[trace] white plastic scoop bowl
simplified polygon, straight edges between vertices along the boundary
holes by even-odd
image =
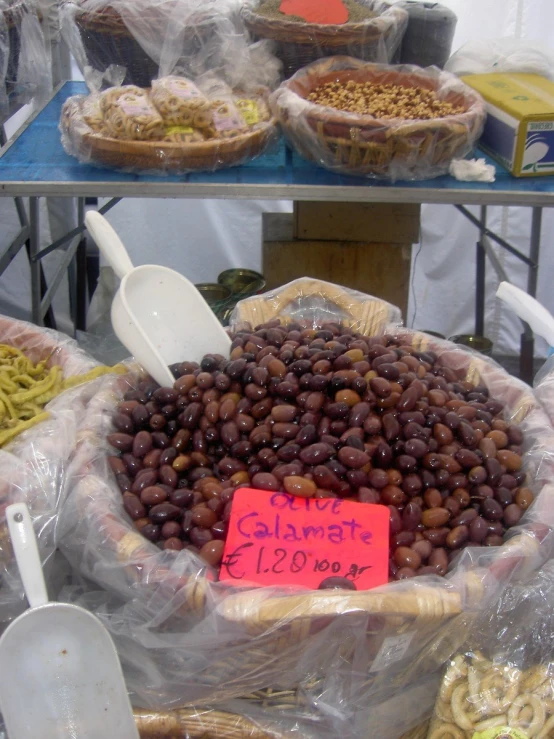
[[[110,736],[119,739],[139,739],[119,660],[109,633],[93,614],[75,605],[48,602],[36,540],[26,504],[13,504],[5,510],[14,552],[30,607],[7,628],[0,640],[0,706],[9,739],[105,739]]]
[[[185,360],[200,362],[206,353],[229,355],[231,340],[201,295],[191,282],[174,270],[156,265],[133,266],[125,247],[107,220],[97,212],[88,212],[85,218],[86,226],[104,256],[122,282],[112,304],[111,317],[114,332],[121,342],[150,375],[162,386],[172,386],[175,379],[167,366]]]

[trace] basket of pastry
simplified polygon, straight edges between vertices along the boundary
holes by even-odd
[[[366,63],[351,58],[335,57],[313,63],[282,84],[272,97],[272,107],[288,140],[301,155],[333,171],[356,175],[388,179],[424,179],[447,173],[452,159],[466,156],[472,149],[482,130],[486,113],[483,99],[454,76],[435,68],[422,69],[414,66],[391,66]]]
[[[214,170],[242,163],[263,153],[276,138],[276,122],[268,106],[266,89],[259,89],[247,93],[240,90],[231,90],[222,84],[210,85],[208,90],[202,91],[189,79],[175,75],[153,80],[151,88],[146,89],[130,85],[111,88],[103,92],[69,98],[63,106],[60,125],[63,144],[67,152],[86,162],[133,170],[150,170],[173,173],[200,170]]]
[[[163,388],[137,373],[107,381],[92,403],[81,428],[68,480],[69,494],[58,529],[60,547],[73,566],[101,590],[91,601],[118,642],[129,688],[139,705],[156,709],[218,704],[270,689],[282,691],[274,698],[276,714],[296,690],[305,702],[290,711],[326,704],[329,722],[348,705],[359,721],[372,721],[369,709],[384,701],[391,675],[400,694],[436,674],[464,637],[463,628],[451,629],[454,618],[479,608],[484,593],[519,567],[533,567],[548,555],[552,520],[552,427],[528,388],[488,359],[449,343],[398,327],[399,311],[381,300],[305,278],[275,292],[241,301],[233,318],[229,356],[208,355],[198,364],[185,360],[173,367],[175,386]],[[418,698],[419,717],[432,710],[434,695],[427,689],[428,704]],[[412,726],[397,724],[398,735]]]
[[[273,41],[276,55],[283,61],[285,77],[290,77],[303,67],[318,59],[338,55],[346,55],[367,61],[389,63],[400,46],[408,23],[408,15],[405,9],[380,0],[340,0],[342,15],[340,22],[311,22],[301,15],[285,14],[282,9],[287,4],[277,0],[253,0],[243,5],[242,14],[246,27],[256,39],[269,39]]]

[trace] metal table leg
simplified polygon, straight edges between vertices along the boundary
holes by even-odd
[[[484,336],[485,326],[485,292],[486,270],[486,252],[482,241],[486,237],[485,233],[487,224],[487,206],[481,206],[480,223],[481,224],[479,240],[476,247],[476,277],[475,332],[476,336]]]
[[[38,325],[42,325],[41,306],[41,263],[33,258],[37,255],[40,249],[40,231],[39,208],[40,201],[38,197],[29,197],[30,244],[29,247],[30,253],[29,264],[30,262],[31,284],[32,312],[32,322]]]
[[[85,241],[82,237],[79,241],[75,254],[68,267],[68,275],[70,310],[75,337],[77,330],[85,330],[86,302],[86,261],[85,264],[85,270],[83,274],[83,261],[82,254],[85,250]],[[84,225],[84,215],[85,199],[81,197],[77,198],[77,222],[78,226]]]
[[[531,262],[528,266],[528,274],[527,291],[532,297],[536,297],[538,276],[542,221],[542,207],[534,207],[532,210],[532,219],[529,257]],[[521,338],[520,376],[525,382],[532,383],[534,372],[533,362],[534,358],[534,335],[529,326],[526,326]]]
[[[76,303],[76,314],[75,318],[76,324],[76,329],[86,331],[87,293],[87,271],[86,248],[86,236],[83,234],[76,253],[76,274],[77,280]],[[84,227],[85,205],[85,198],[79,198],[78,205],[78,224]]]

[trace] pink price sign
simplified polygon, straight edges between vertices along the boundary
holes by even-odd
[[[242,581],[264,585],[297,585],[317,590],[322,581],[330,577],[340,577],[351,581],[357,590],[366,590],[388,583],[389,537],[389,512],[387,507],[328,498],[324,499],[299,498],[284,492],[269,492],[241,487],[234,495],[228,534],[221,566],[220,581]]]

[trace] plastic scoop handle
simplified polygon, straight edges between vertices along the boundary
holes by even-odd
[[[94,211],[89,211],[85,217],[85,225],[105,258],[113,269],[117,276],[121,279],[134,268],[127,251],[120,238],[107,220],[100,214]]]
[[[46,604],[48,599],[39,552],[32,523],[27,505],[23,503],[9,505],[6,509],[6,517],[13,549],[26,595],[31,608]]]
[[[545,339],[551,347],[554,347],[554,318],[551,313],[534,298],[529,295],[522,290],[505,281],[500,283],[496,295],[512,309],[520,319],[528,324],[535,333]]]

